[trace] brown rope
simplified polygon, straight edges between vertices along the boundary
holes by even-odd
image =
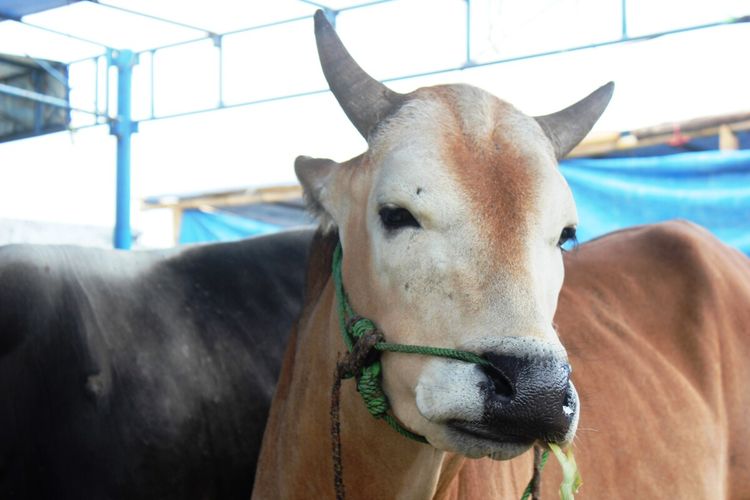
[[[540,500],[541,473],[542,465],[542,448],[536,444],[534,447],[534,460],[533,473],[531,483],[531,494],[532,500]]]
[[[334,484],[337,500],[345,500],[345,491],[343,479],[343,463],[341,453],[340,424],[340,394],[341,380],[347,376],[355,375],[360,373],[368,357],[373,350],[375,345],[383,339],[383,334],[376,330],[364,334],[354,345],[352,351],[337,362],[334,374],[334,381],[331,394],[331,407],[330,412],[331,422],[332,453],[334,473]]]

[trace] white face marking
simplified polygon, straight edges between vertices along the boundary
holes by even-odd
[[[371,145],[372,173],[367,179],[369,190],[364,221],[367,227],[372,272],[377,288],[392,304],[394,328],[388,334],[394,341],[432,343],[441,340],[454,348],[480,335],[539,335],[552,344],[558,341],[551,324],[563,275],[561,254],[556,245],[563,227],[576,223],[576,215],[570,192],[551,157],[542,156],[546,163],[522,166],[533,172],[534,199],[524,201],[530,210],[523,215],[528,227],[502,227],[500,235],[487,234],[492,231],[457,180],[444,146],[446,134],[455,133],[450,126],[456,126],[444,102],[424,99],[409,104],[392,119]],[[458,124],[489,141],[497,126],[492,110],[500,104],[495,98],[475,88],[461,86],[458,96],[465,123]],[[396,232],[385,231],[377,211],[384,205],[395,205],[409,210],[421,225],[420,229],[407,228]],[[497,243],[522,238],[520,252],[507,258],[497,254]],[[418,323],[439,326],[435,331],[407,331],[397,325],[418,316]],[[484,175],[475,165],[458,165],[462,169]],[[353,203],[354,210],[361,209],[364,203]],[[390,315],[389,311],[378,311],[379,316]],[[380,323],[389,322],[389,318],[382,316]]]
[[[562,258],[557,243],[563,228],[577,223],[572,196],[555,163],[551,148],[537,124],[504,102],[469,86],[451,86],[420,94],[392,116],[371,141],[367,169],[342,174],[331,187],[328,208],[339,225],[344,251],[344,283],[356,312],[374,320],[390,342],[525,355],[547,352],[561,361],[567,357],[551,324],[563,278]],[[385,388],[398,418],[409,428],[424,435],[436,447],[469,455],[511,458],[529,446],[458,435],[446,425],[452,421],[480,421],[485,409],[485,395],[480,387],[488,379],[477,366],[456,361],[395,354],[383,355]],[[378,212],[385,205],[407,209],[421,226],[387,231]],[[577,399],[559,411],[578,414]],[[529,339],[531,347],[522,347],[517,338]],[[576,427],[572,424],[567,434],[572,439]],[[512,214],[499,210],[510,206]]]

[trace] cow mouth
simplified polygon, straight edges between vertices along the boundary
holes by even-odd
[[[479,439],[504,443],[517,444],[532,443],[533,441],[526,437],[513,435],[500,432],[485,425],[477,423],[457,421],[452,421],[447,424],[452,429],[462,433]]]
[[[447,423],[447,427],[457,440],[470,445],[471,448],[484,450],[480,454],[499,460],[505,460],[513,458],[527,451],[535,442],[533,438],[505,433],[481,423],[453,420]]]

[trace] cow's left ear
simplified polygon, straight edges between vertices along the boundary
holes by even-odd
[[[306,204],[309,211],[319,219],[322,228],[326,231],[336,227],[334,209],[330,195],[336,175],[340,168],[340,164],[330,159],[318,158],[313,158],[305,156],[298,156],[295,161],[295,172],[303,187]]]

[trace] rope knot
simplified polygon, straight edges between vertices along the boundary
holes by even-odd
[[[364,367],[362,373],[357,382],[357,389],[363,398],[368,411],[374,418],[384,418],[390,407],[387,397],[382,389],[381,380],[381,374],[382,370],[380,361]]]
[[[376,325],[369,319],[354,314],[347,322],[347,329],[351,334],[355,342],[364,336],[378,331]]]
[[[352,323],[353,327],[358,329],[359,336],[355,334],[351,351],[345,354],[341,360],[337,363],[337,371],[343,379],[354,377],[360,379],[365,373],[367,368],[376,364],[378,365],[378,378],[380,373],[378,360],[379,352],[375,349],[375,345],[383,340],[383,334],[375,328],[369,320],[361,319]],[[368,322],[373,327],[371,328],[367,325]]]

